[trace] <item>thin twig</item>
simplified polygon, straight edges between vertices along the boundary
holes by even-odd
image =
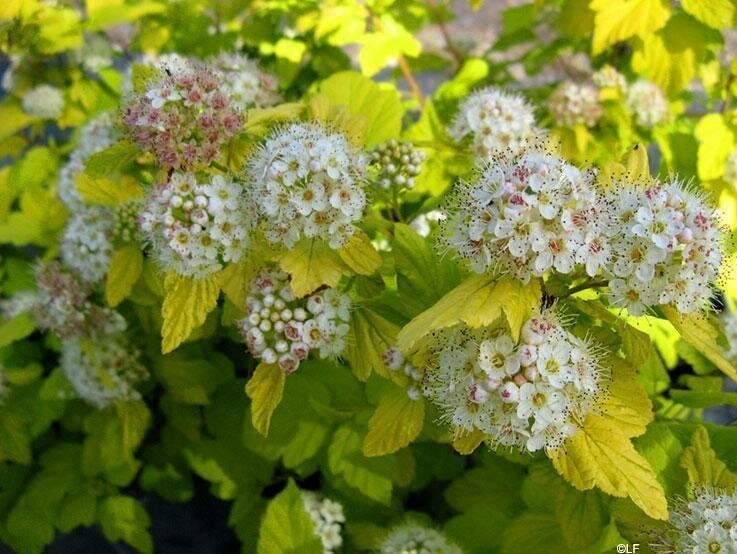
[[[437,5],[434,0],[426,0],[432,11],[435,18],[435,22],[438,26],[444,39],[446,46],[446,48],[459,67],[464,63],[464,56],[458,49],[453,42],[450,34],[443,20]]]

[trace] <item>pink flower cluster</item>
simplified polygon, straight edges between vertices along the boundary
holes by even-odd
[[[213,70],[198,62],[186,60],[185,64],[161,64],[159,78],[151,83],[144,93],[134,96],[124,110],[123,121],[133,138],[141,147],[154,153],[162,166],[175,169],[186,168],[191,169],[209,165],[218,155],[224,144],[238,132],[242,125],[242,115],[223,91],[223,81]]]

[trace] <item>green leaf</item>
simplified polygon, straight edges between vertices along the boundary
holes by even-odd
[[[132,497],[119,495],[107,497],[99,505],[99,522],[106,537],[113,542],[121,540],[132,546],[140,552],[146,553],[153,552],[153,544],[148,529],[150,522],[149,517],[142,505]]]
[[[210,396],[216,391],[218,387],[232,379],[233,373],[230,362],[224,357],[220,355],[211,356],[209,360],[199,359],[185,348],[170,355],[159,358],[154,365],[156,375],[174,399],[184,404],[205,405],[209,403]]]
[[[0,128],[0,141],[16,133],[36,120],[36,118],[26,114],[18,105],[5,102],[0,107],[0,120],[3,124]]]
[[[36,329],[36,324],[35,319],[29,312],[24,312],[1,324],[0,325],[0,348],[27,337]]]
[[[377,407],[368,424],[368,432],[363,443],[363,453],[367,456],[380,456],[392,453],[410,444],[412,440],[418,436],[422,429],[424,421],[424,400],[412,400],[403,388],[396,386],[391,386],[383,395]]]
[[[257,367],[254,374],[246,385],[246,393],[252,402],[252,423],[255,429],[265,437],[268,433],[272,414],[281,401],[283,395],[286,375],[278,365],[261,362]]]
[[[731,26],[735,18],[735,13],[737,10],[737,6],[733,0],[680,0],[681,7],[688,13],[703,23],[715,29],[724,29]]]
[[[523,514],[510,523],[504,532],[501,553],[506,554],[516,554],[522,552],[571,552],[563,537],[555,514],[535,512],[530,511]]]
[[[698,176],[702,181],[706,181],[720,178],[724,171],[725,161],[735,146],[735,135],[725,120],[723,115],[718,113],[709,113],[702,117],[696,125],[694,133],[699,142],[698,151]]]
[[[504,278],[500,279],[486,275],[475,275],[464,281],[441,299],[433,306],[416,317],[399,332],[398,345],[403,352],[409,352],[419,339],[433,331],[463,322],[472,327],[479,327],[492,324],[504,312],[514,337],[518,337],[523,321],[540,308],[541,292],[539,281],[533,279],[526,285],[514,279]]]
[[[726,405],[737,406],[737,392],[721,392],[699,391],[671,389],[670,394],[671,399],[678,403],[691,408],[702,408]]]
[[[679,313],[673,306],[663,306],[662,311],[680,334],[683,339],[713,363],[725,374],[737,382],[737,371],[730,361],[726,359],[723,349],[717,344],[718,332],[707,317],[701,314],[695,315]]]
[[[369,238],[366,234],[359,230],[354,233],[347,241],[345,245],[338,250],[338,254],[342,260],[355,274],[368,276],[371,275],[380,267],[382,262],[381,258],[374,248]]]
[[[688,472],[689,482],[693,485],[703,485],[729,489],[737,487],[737,475],[729,471],[724,462],[718,459],[710,444],[709,436],[705,427],[701,426],[696,429],[692,437],[690,446],[685,449],[681,461],[681,466]]]
[[[133,200],[141,198],[144,194],[144,190],[138,181],[129,175],[125,175],[118,179],[112,179],[107,176],[97,177],[92,177],[86,172],[80,172],[75,179],[75,185],[80,194],[87,202],[107,206],[115,206]]]
[[[220,290],[218,274],[201,279],[197,279],[180,276],[172,272],[165,277],[165,285],[166,295],[162,307],[162,353],[169,353],[190,336],[193,331],[204,323],[207,316],[216,306]]]
[[[140,154],[140,150],[138,146],[127,140],[121,140],[111,146],[92,155],[87,160],[84,173],[93,179],[105,178],[112,174],[119,172],[136,159]]]
[[[282,461],[285,467],[290,468],[295,468],[314,457],[319,451],[326,439],[328,434],[328,427],[325,425],[316,421],[304,420],[300,420],[297,425],[297,430],[292,440],[285,447],[282,452]]]
[[[257,550],[258,554],[323,554],[322,544],[314,530],[314,525],[304,506],[304,502],[300,491],[290,478],[286,488],[270,501],[266,509],[259,532]]]
[[[399,136],[403,114],[403,109],[398,94],[395,90],[381,87],[366,77],[358,73],[350,71],[334,73],[320,84],[318,90],[329,99],[332,104],[340,106],[345,106],[352,115],[364,118],[366,123],[365,146],[370,148],[382,142]]]
[[[31,453],[30,438],[23,420],[16,414],[7,410],[3,410],[0,414],[0,460],[9,460],[24,464],[30,463],[32,458]]]
[[[114,252],[107,275],[105,290],[107,302],[109,306],[114,307],[124,300],[130,293],[141,274],[143,269],[143,254],[138,246],[130,245],[119,248]]]
[[[358,56],[359,63],[364,74],[370,77],[376,74],[389,63],[395,61],[401,56],[417,57],[421,52],[421,43],[389,14],[385,13],[375,20],[376,32],[365,34],[362,40],[362,47]]]
[[[396,344],[399,327],[383,318],[364,305],[359,304],[351,311],[351,320],[344,355],[350,361],[352,370],[358,379],[366,381],[373,370],[385,376],[386,370],[381,355]]]
[[[328,466],[332,474],[342,477],[348,485],[357,489],[366,496],[385,505],[390,505],[392,491],[392,481],[389,476],[393,473],[394,469],[389,457],[375,458],[365,458],[361,451],[361,436],[353,425],[347,424],[340,427],[335,433],[328,449]]]
[[[596,55],[604,51],[607,47],[635,36],[644,37],[650,35],[664,26],[670,15],[670,6],[666,0],[592,0],[588,7],[595,12],[594,20],[595,24],[592,46],[592,53]]]

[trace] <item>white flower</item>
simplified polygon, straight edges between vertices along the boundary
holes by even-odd
[[[574,378],[573,368],[569,364],[571,353],[570,343],[562,342],[560,343],[549,343],[541,345],[538,351],[538,355],[536,365],[539,374],[546,378],[552,386],[559,389],[564,387],[566,383],[572,382]]]
[[[303,503],[314,525],[314,532],[321,540],[325,554],[330,554],[340,548],[343,544],[342,533],[342,525],[345,521],[343,507],[340,503],[327,498],[323,498],[316,493],[309,491],[301,491]]]
[[[328,241],[331,248],[340,248],[355,230],[353,224],[361,218],[366,202],[363,181],[365,158],[351,146],[344,135],[330,132],[318,123],[298,123],[273,131],[249,162],[246,171],[251,189],[251,200],[266,225],[266,238],[273,243],[283,243],[290,249],[302,237],[317,237]]]
[[[537,141],[541,131],[536,126],[533,108],[519,95],[508,93],[493,87],[488,87],[474,92],[461,102],[454,122],[448,131],[458,142],[470,135],[474,154],[484,161],[500,156],[513,155]]]
[[[61,256],[64,264],[76,272],[81,279],[90,283],[96,283],[102,280],[107,273],[113,252],[112,240],[115,222],[110,211],[106,208],[99,206],[90,206],[79,209],[81,210],[72,216],[68,222],[61,240],[60,247]]]
[[[419,523],[409,521],[392,529],[379,547],[380,554],[462,554],[462,550],[449,539],[435,529],[429,528]]]
[[[494,339],[483,341],[479,347],[479,351],[478,360],[479,366],[491,376],[496,377],[503,377],[506,375],[513,375],[518,372],[520,366],[520,362],[517,355],[514,351],[515,345],[511,338],[507,335],[503,335]]]
[[[249,235],[253,222],[246,197],[242,192],[242,186],[219,175],[213,176],[209,182],[199,182],[193,173],[173,173],[168,182],[155,188],[149,197],[140,219],[141,231],[150,245],[159,264],[165,269],[172,269],[183,276],[204,277],[222,269],[226,263],[240,261],[249,243]]]
[[[222,78],[223,90],[238,108],[244,111],[252,107],[263,108],[275,105],[281,100],[278,91],[279,85],[277,77],[260,69],[257,63],[241,53],[222,53],[207,60],[207,61]]]
[[[148,374],[146,370],[138,361],[138,351],[130,345],[122,334],[107,335],[103,334],[96,334],[91,338],[72,338],[62,341],[61,359],[60,363],[62,371],[74,389],[78,397],[100,409],[119,401],[139,399],[140,395],[135,388],[136,383],[146,378]]]
[[[603,110],[599,102],[599,90],[594,86],[587,83],[577,83],[570,81],[565,81],[556,88],[548,99],[548,108],[559,126],[567,126],[584,125],[588,127],[593,127],[603,115]]]
[[[289,284],[288,274],[276,269],[262,268],[252,279],[249,286],[249,294],[246,299],[246,316],[236,323],[251,353],[267,363],[277,363],[286,374],[297,370],[300,362],[309,356],[310,351],[314,350],[323,358],[341,354],[345,347],[345,338],[348,333],[351,303],[347,295],[332,289],[323,290],[305,299],[296,299]]]
[[[627,107],[633,112],[636,117],[638,124],[644,127],[652,127],[662,122],[668,118],[669,114],[669,109],[667,101],[661,88],[656,84],[646,80],[639,80],[629,87],[627,94],[626,103]]]
[[[65,101],[61,90],[54,86],[46,84],[41,84],[25,93],[22,100],[22,104],[23,110],[28,114],[43,119],[55,119],[61,116],[63,110],[65,105]]]

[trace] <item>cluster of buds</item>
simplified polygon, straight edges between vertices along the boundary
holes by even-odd
[[[137,200],[131,200],[118,205],[114,207],[113,222],[113,242],[125,244],[135,243],[140,240],[139,223],[139,217],[144,208],[144,202]]]
[[[96,283],[102,280],[107,273],[112,258],[113,248],[114,221],[108,209],[100,206],[86,206],[80,208],[69,220],[63,234],[60,245],[61,257],[65,265],[74,271],[83,280],[90,283]]]
[[[411,384],[407,387],[407,395],[413,400],[419,400],[422,396],[422,381],[425,373],[408,361],[397,347],[392,347],[382,354],[382,360],[389,370],[396,372],[400,372],[406,376],[408,380]]]
[[[669,109],[667,100],[661,88],[656,84],[646,80],[639,80],[630,86],[627,91],[626,104],[629,110],[634,114],[639,125],[646,127],[652,127],[666,120],[669,115]]]
[[[43,119],[55,119],[60,117],[65,105],[65,101],[62,93],[60,89],[54,86],[46,84],[42,84],[24,93],[22,100],[22,109],[28,114]]]
[[[239,262],[248,244],[252,221],[245,196],[242,192],[242,185],[228,180],[222,175],[211,176],[209,182],[199,182],[195,173],[172,173],[168,182],[155,188],[150,195],[140,218],[140,227],[157,261],[164,269],[172,270],[181,275],[193,277],[204,277],[221,270],[226,262]]]
[[[460,104],[456,118],[449,130],[452,137],[459,142],[470,135],[473,153],[483,161],[502,156],[513,155],[539,141],[540,131],[536,124],[533,107],[521,96],[505,92],[493,87],[488,87],[472,93]]]
[[[697,553],[737,553],[737,492],[707,487],[698,487],[693,490],[693,501],[678,500],[676,507],[670,513],[669,528],[661,532],[657,542],[651,545],[655,552],[665,554],[692,552]]]
[[[378,549],[381,554],[462,554],[462,549],[438,531],[416,522],[410,521],[398,526],[391,530]]]
[[[164,167],[178,169],[182,168],[191,169],[209,165],[219,154],[221,149],[242,127],[242,114],[229,97],[222,79],[214,70],[199,62],[177,58],[175,63],[162,62],[159,67],[158,78],[153,80],[143,94],[133,96],[124,110],[123,121],[133,138],[141,147],[154,153],[160,165]]]
[[[532,452],[542,449],[553,450],[561,446],[565,439],[575,434],[586,415],[596,408],[606,390],[607,374],[599,362],[601,348],[589,340],[579,339],[566,330],[562,317],[554,311],[548,310],[532,317],[523,325],[520,343],[515,342],[504,330],[455,328],[442,333],[436,346],[432,347],[432,360],[425,372],[424,393],[441,411],[441,416],[456,432],[465,433],[480,429],[492,445],[510,447]]]
[[[567,81],[560,84],[553,92],[548,99],[548,109],[559,126],[567,126],[584,125],[588,127],[594,127],[603,114],[603,110],[599,100],[599,90],[593,85],[586,83],[576,83],[572,81]]]
[[[305,508],[311,519],[314,525],[315,534],[320,538],[323,548],[324,554],[331,554],[339,550],[343,543],[342,532],[342,526],[345,522],[345,517],[342,505],[338,502],[322,497],[315,493],[310,491],[302,491],[302,497]]]
[[[76,147],[71,153],[68,160],[60,171],[57,189],[57,194],[62,203],[72,212],[84,206],[84,201],[76,187],[76,180],[79,174],[84,170],[85,164],[91,155],[112,145],[119,137],[119,131],[115,124],[112,113],[106,112],[91,120],[81,129]]]
[[[628,85],[625,77],[611,65],[605,65],[594,73],[592,76],[593,83],[600,88],[612,88],[627,92]]]
[[[351,302],[347,296],[333,289],[326,289],[303,299],[295,298],[286,273],[276,269],[266,268],[259,271],[250,283],[246,304],[246,317],[236,322],[251,353],[267,364],[277,364],[287,374],[296,371],[301,361],[306,360],[312,350],[316,350],[322,358],[340,354],[345,346],[345,338],[348,333]]]
[[[278,91],[279,82],[275,76],[260,69],[257,63],[243,54],[222,53],[208,60],[208,64],[220,75],[223,85],[223,90],[236,107],[243,111],[253,107],[262,108],[275,105],[281,100]]]
[[[398,190],[407,189],[412,189],[414,185],[414,178],[420,174],[425,157],[425,152],[414,148],[413,144],[408,142],[401,142],[393,139],[374,148],[370,155],[371,162],[377,172],[376,179],[379,185],[386,190],[394,189]]]
[[[672,303],[685,314],[704,306],[712,296],[711,286],[717,277],[722,258],[722,227],[716,212],[700,197],[679,182],[645,184],[619,183],[615,192],[600,191],[594,181],[595,173],[582,171],[557,156],[531,151],[487,167],[475,183],[461,183],[450,203],[441,243],[468,261],[475,272],[506,271],[526,282],[532,276],[541,277],[553,270],[561,274],[584,273],[591,277],[601,276],[609,280],[613,304],[627,308],[632,315],[643,315],[647,307]]]
[[[116,402],[140,399],[140,394],[135,387],[137,383],[147,378],[148,373],[138,360],[139,352],[129,344],[123,333],[103,334],[95,334],[90,337],[72,337],[62,341],[60,365],[64,374],[79,398],[100,409],[104,408]]]
[[[318,123],[301,123],[274,130],[249,161],[247,169],[248,180],[252,187],[252,201],[257,207],[259,215],[266,220],[266,238],[273,243],[284,243],[289,249],[303,237],[325,239],[332,248],[340,248],[355,231],[354,223],[362,217],[366,199],[363,183],[365,168],[365,157],[351,146],[344,134],[330,131]]]

